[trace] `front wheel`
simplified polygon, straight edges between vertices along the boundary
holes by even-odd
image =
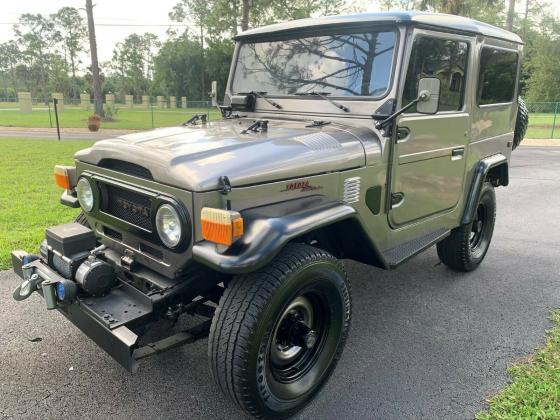
[[[213,376],[220,389],[243,409],[254,416],[269,418],[281,418],[289,416],[304,407],[327,381],[341,355],[350,326],[351,304],[350,289],[345,271],[341,263],[325,251],[301,244],[289,244],[268,266],[251,274],[238,276],[230,282],[221,299],[211,326],[208,352]]]
[[[488,250],[494,230],[496,205],[495,194],[494,189],[491,183],[485,182],[481,191],[479,200],[476,212],[472,222],[458,227],[452,230],[450,236],[437,244],[437,250],[440,260],[449,267],[457,271],[469,272],[477,268],[483,260]]]

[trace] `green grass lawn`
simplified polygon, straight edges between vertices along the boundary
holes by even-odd
[[[557,115],[555,120],[554,118],[554,114],[550,113],[530,113],[529,118],[529,126],[526,137],[529,138],[551,138],[560,139],[560,115]],[[552,132],[553,123],[555,127],[554,134]]]
[[[475,417],[479,420],[502,419],[560,419],[560,312],[556,312],[551,316],[556,326],[549,332],[548,343],[525,362],[514,365],[509,371],[513,381],[508,387],[490,400],[488,410],[480,413]]]
[[[194,114],[210,112],[210,119],[215,120],[221,118],[217,108],[210,108],[164,109],[155,107],[149,109],[145,109],[136,104],[132,110],[119,105],[115,120],[111,122],[102,122],[102,128],[127,129],[147,129],[177,125],[187,120]],[[51,115],[49,120],[49,109],[43,104],[35,104],[31,113],[20,113],[16,103],[0,102],[0,126],[12,126],[38,128],[54,126],[55,122],[54,112],[51,107]],[[527,138],[551,138],[554,115],[549,113],[531,113]],[[86,128],[87,117],[92,114],[92,111],[83,110],[74,105],[66,105],[64,110],[60,114],[60,127],[65,128]],[[560,116],[556,117],[554,138],[560,139]]]
[[[10,269],[10,252],[14,249],[22,249],[36,253],[38,245],[44,238],[44,232],[47,227],[73,220],[79,211],[59,204],[59,200],[62,190],[54,184],[53,170],[54,164],[72,164],[74,152],[92,145],[91,141],[68,141],[13,139],[0,139],[0,269]]]
[[[210,112],[210,119],[220,119],[220,112],[215,108],[210,109],[206,108],[166,109],[159,108],[147,109],[137,107],[132,109],[119,108],[113,122],[102,122],[101,128],[126,129],[150,129],[154,127],[160,127],[178,125],[187,120],[195,114]],[[49,110],[42,104],[41,108],[34,106],[32,113],[21,113],[18,108],[0,107],[0,126],[10,126],[40,128],[45,127],[50,127]],[[93,112],[74,106],[67,106],[59,115],[60,128],[87,128],[87,119]],[[52,126],[55,126],[55,114],[51,107]]]

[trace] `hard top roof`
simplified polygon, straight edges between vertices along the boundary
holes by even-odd
[[[358,24],[366,22],[379,23],[399,23],[442,28],[454,31],[472,33],[505,40],[521,44],[522,40],[518,35],[495,26],[460,16],[447,14],[411,11],[407,12],[393,12],[363,13],[347,15],[342,15],[302,19],[252,29],[239,34],[235,39],[242,39],[295,30],[321,26]]]

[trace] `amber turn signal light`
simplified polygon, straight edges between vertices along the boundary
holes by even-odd
[[[75,187],[76,183],[76,171],[75,167],[59,165],[54,166],[54,173],[55,181],[58,186],[67,190],[71,190]]]
[[[229,246],[237,239],[243,235],[244,231],[243,219],[238,212],[234,211],[210,208],[204,207],[201,212],[202,237],[206,240],[218,244]]]

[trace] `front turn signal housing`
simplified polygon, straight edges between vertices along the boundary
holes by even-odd
[[[54,173],[55,181],[58,186],[67,190],[73,190],[76,185],[76,168],[71,166],[57,165],[54,168]]]
[[[243,219],[239,213],[235,211],[203,207],[201,211],[201,217],[202,237],[206,240],[220,245],[229,246],[233,244],[233,242],[243,235],[244,231]]]

